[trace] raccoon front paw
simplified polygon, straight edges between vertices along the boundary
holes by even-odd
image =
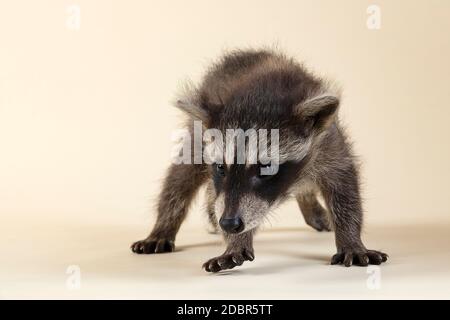
[[[234,252],[226,253],[220,256],[213,258],[209,260],[203,264],[203,268],[208,272],[218,272],[224,270],[231,269],[244,263],[244,261],[254,261],[254,254],[252,250],[246,249],[242,249],[244,250]]]
[[[373,250],[360,249],[358,250],[345,250],[342,252],[336,254],[332,257],[331,262],[332,265],[338,264],[342,264],[346,267],[349,267],[353,265],[363,266],[367,266],[370,264],[375,265],[379,265],[382,263],[387,261],[388,255],[382,252]]]
[[[160,253],[173,252],[175,248],[175,244],[172,240],[162,239],[146,239],[144,240],[138,241],[132,244],[131,249],[134,253],[141,254],[147,254]]]

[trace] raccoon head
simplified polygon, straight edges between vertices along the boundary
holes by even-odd
[[[339,96],[322,83],[296,69],[292,72],[273,72],[257,77],[246,83],[241,82],[219,99],[206,95],[202,89],[191,91],[187,98],[178,100],[177,106],[189,115],[192,120],[202,121],[204,129],[218,130],[225,137],[216,147],[223,150],[209,165],[216,193],[215,212],[219,217],[219,224],[225,233],[240,233],[253,229],[266,219],[273,208],[287,198],[300,179],[311,159],[315,145],[333,122],[339,105]],[[262,129],[271,132],[278,129],[278,144],[275,149],[274,141],[267,138],[267,150],[271,150],[269,161],[255,156],[255,152],[248,145],[254,135]],[[243,152],[245,161],[237,161],[240,154],[235,139],[228,139],[227,132],[231,129],[240,129],[244,134],[245,147]],[[277,149],[276,160],[272,152]],[[262,145],[258,144],[259,153]]]

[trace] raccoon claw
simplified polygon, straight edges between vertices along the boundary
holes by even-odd
[[[160,253],[173,252],[175,248],[174,242],[172,240],[160,239],[146,239],[144,240],[138,241],[132,244],[131,247],[132,252],[139,254],[147,254]]]
[[[204,263],[203,267],[207,272],[211,272],[215,273],[220,271],[234,268],[234,267],[242,265],[246,261],[254,261],[254,255],[253,251],[247,249],[243,249],[245,250],[230,253],[226,253],[220,256],[211,259]]]
[[[363,266],[372,265],[379,265],[382,263],[387,261],[388,255],[382,252],[373,250],[360,250],[356,251],[348,250],[343,252],[335,254],[330,261],[332,265],[338,264],[342,264],[346,267],[349,267],[353,265]]]

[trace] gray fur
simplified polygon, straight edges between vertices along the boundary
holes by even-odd
[[[198,87],[190,85],[176,101],[176,105],[190,117],[186,127],[191,128],[194,120],[202,120],[205,128],[217,128],[223,132],[229,128],[240,128],[244,130],[251,128],[280,129],[280,171],[272,177],[259,177],[255,165],[239,165],[227,164],[218,171],[219,166],[202,164],[194,165],[172,165],[163,186],[159,201],[157,222],[149,237],[132,245],[132,250],[137,253],[155,253],[173,251],[176,233],[186,215],[192,199],[201,185],[207,182],[207,211],[211,222],[217,227],[216,216],[225,219],[240,219],[246,227],[240,233],[223,233],[228,246],[224,254],[210,260],[204,264],[205,270],[214,272],[232,268],[254,258],[252,238],[258,226],[276,206],[293,196],[297,199],[307,224],[320,231],[335,230],[337,253],[331,260],[331,264],[358,265],[379,264],[387,260],[387,255],[379,251],[367,250],[361,240],[363,216],[360,192],[358,167],[349,142],[338,120],[338,109],[340,102],[340,93],[330,83],[312,75],[300,64],[280,53],[264,50],[231,51],[211,67]],[[324,197],[325,208],[317,200],[318,192]]]

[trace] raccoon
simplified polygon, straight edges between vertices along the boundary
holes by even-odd
[[[361,239],[363,212],[360,193],[358,166],[350,144],[338,120],[338,110],[340,103],[340,93],[332,83],[314,75],[293,59],[278,51],[264,50],[238,50],[227,53],[210,67],[200,84],[188,87],[174,104],[188,116],[186,127],[192,135],[194,121],[201,121],[203,129],[214,128],[223,133],[230,128],[253,129],[278,129],[279,139],[277,170],[272,174],[262,175],[262,169],[268,167],[267,163],[231,163],[219,161],[211,163],[173,164],[169,167],[159,198],[157,221],[150,235],[146,239],[132,243],[131,250],[139,254],[173,252],[176,234],[187,214],[192,200],[201,186],[206,185],[207,198],[206,208],[211,224],[222,231],[226,244],[226,249],[224,253],[205,262],[203,266],[207,272],[217,272],[242,265],[244,261],[254,261],[253,237],[258,227],[278,205],[291,198],[295,198],[307,224],[318,231],[334,231],[337,252],[331,259],[331,264],[366,266],[370,264],[378,265],[387,260],[387,254],[366,248]],[[224,146],[225,153],[234,148],[227,141]],[[318,200],[318,196],[323,199],[324,207]]]

